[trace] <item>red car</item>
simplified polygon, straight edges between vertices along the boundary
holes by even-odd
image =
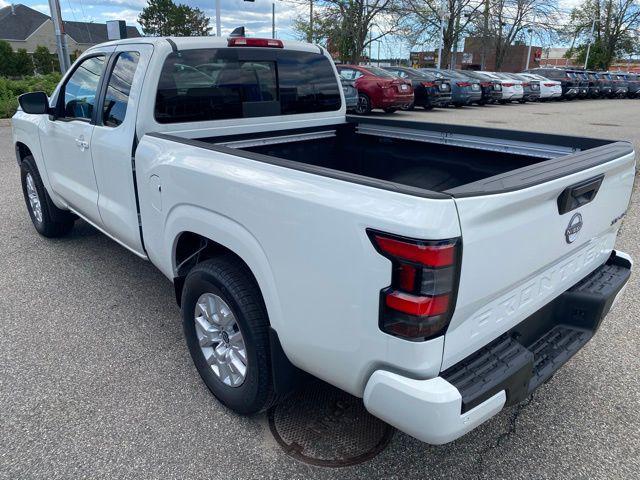
[[[373,109],[381,109],[390,114],[400,108],[408,108],[414,101],[413,89],[411,83],[392,74],[380,68],[372,66],[338,65],[337,68],[340,75],[345,79],[354,83],[359,95],[358,102],[355,112],[359,114],[367,114]]]

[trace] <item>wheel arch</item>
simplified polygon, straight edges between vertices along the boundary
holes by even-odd
[[[271,325],[277,329],[281,323],[281,310],[274,275],[266,254],[258,240],[245,226],[230,218],[213,211],[193,205],[177,205],[169,211],[164,226],[165,248],[171,259],[170,265],[166,265],[170,271],[170,276],[174,281],[178,301],[180,301],[181,285],[189,271],[196,263],[217,254],[228,253],[239,259],[251,273],[259,288],[268,313]]]
[[[18,164],[21,164],[25,157],[31,155],[29,156],[33,156],[33,153],[29,147],[24,143],[20,141],[16,141],[15,146],[16,158],[18,162]]]
[[[272,377],[277,394],[285,394],[296,388],[300,381],[302,375],[300,370],[291,363],[283,348],[277,332],[273,327],[271,312],[280,310],[273,303],[269,306],[269,299],[262,286],[266,280],[258,278],[251,265],[255,260],[247,261],[232,248],[214,240],[203,234],[188,230],[184,230],[177,235],[174,242],[172,257],[175,275],[173,280],[177,304],[181,307],[182,292],[186,276],[193,267],[201,262],[215,257],[219,255],[231,255],[244,265],[254,280],[264,303],[267,312],[269,325],[269,335]]]

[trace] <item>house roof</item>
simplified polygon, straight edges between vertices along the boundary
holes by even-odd
[[[0,39],[9,40],[25,40],[32,34],[46,21],[50,19],[50,17],[40,12],[22,4],[17,4],[13,6],[10,5],[0,9]],[[70,21],[63,21],[65,33],[78,43],[96,44],[108,41],[107,28],[105,23],[97,23]],[[141,36],[137,28],[132,26],[127,26],[127,34],[129,38]]]
[[[24,40],[28,37],[50,17],[38,11],[21,4],[18,4],[13,7],[9,5],[0,9],[0,38],[8,40]]]

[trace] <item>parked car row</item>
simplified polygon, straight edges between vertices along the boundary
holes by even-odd
[[[602,72],[557,68],[534,68],[521,73],[457,70],[444,70],[429,68],[418,69],[402,66],[381,67],[354,65],[336,65],[342,79],[348,110],[360,114],[367,114],[373,109],[381,109],[388,113],[401,109],[412,109],[417,106],[428,110],[437,107],[453,106],[457,108],[467,105],[505,104],[512,102],[522,103],[540,101],[582,98],[640,98],[640,75],[626,72]]]

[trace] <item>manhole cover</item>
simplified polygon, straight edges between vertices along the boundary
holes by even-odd
[[[306,388],[302,389],[269,411],[268,416],[270,429],[276,440],[288,455],[309,464],[327,467],[342,467],[357,464],[373,458],[387,446],[393,434],[393,428],[367,412],[361,400],[328,385],[315,382]]]

